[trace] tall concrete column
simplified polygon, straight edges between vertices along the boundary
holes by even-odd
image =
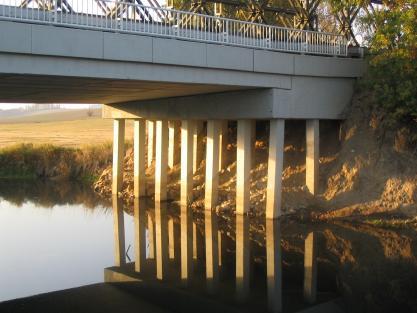
[[[167,176],[168,154],[168,122],[164,120],[156,121],[156,147],[155,170],[155,201],[156,203],[167,199]]]
[[[219,169],[220,171],[226,167],[227,163],[227,159],[226,154],[227,154],[228,134],[228,122],[229,121],[225,120],[221,122],[220,132],[219,149]]]
[[[266,246],[267,268],[267,286],[268,302],[269,312],[276,313],[282,312],[282,274],[281,251],[281,229],[280,220],[266,219]]]
[[[195,125],[195,121],[186,120],[181,121],[181,194],[180,198],[181,206],[187,206],[192,201],[193,181],[193,152],[194,140],[193,140]]]
[[[115,195],[114,194],[112,199],[113,213],[113,217],[114,239],[114,246],[115,266],[123,266],[126,264],[125,247],[125,233],[124,222],[123,207],[122,200]]]
[[[236,180],[236,214],[244,214],[248,213],[249,209],[250,193],[250,178],[252,147],[252,143],[253,121],[249,120],[238,120],[237,133],[237,157]]]
[[[155,156],[155,122],[153,121],[148,121],[146,122],[147,132],[147,166],[150,167]]]
[[[219,140],[221,125],[221,121],[209,120],[207,123],[207,132],[206,155],[206,164],[205,187],[205,210],[212,210],[216,206],[218,198],[219,164]]]
[[[192,276],[193,270],[193,246],[192,213],[191,209],[186,206],[181,206],[180,218],[181,226],[180,233],[181,231],[181,279],[184,284],[188,283]]]
[[[197,121],[196,120],[195,125],[193,132],[193,172],[194,174],[197,170],[202,160],[203,156],[203,128],[204,124],[203,121]]]
[[[180,122],[178,121],[170,121],[169,124],[169,140],[168,165],[171,169],[172,168],[179,162],[180,150],[179,151],[180,145]]]
[[[266,219],[273,219],[279,217],[281,214],[282,190],[282,174],[283,168],[284,146],[284,139],[285,121],[281,119],[275,119],[270,121],[269,153],[268,162],[268,175],[267,188],[266,211]]]
[[[135,198],[134,203],[134,210],[135,238],[134,242],[135,252],[135,272],[141,272],[144,268],[146,257],[146,222],[145,217],[146,219],[145,208],[145,200],[143,199]]]
[[[168,263],[168,227],[166,211],[166,202],[155,202],[155,226],[156,248],[156,267],[157,279],[161,280],[166,278],[167,267]]]
[[[206,210],[205,215],[205,235],[206,269],[206,277],[208,290],[214,293],[218,283],[219,277],[219,263],[218,230],[218,226],[217,217],[214,211]]]
[[[250,276],[250,252],[249,229],[249,221],[247,215],[236,215],[236,295],[238,301],[243,301],[247,298],[249,294]]]
[[[305,241],[304,269],[304,297],[305,301],[309,303],[313,303],[316,301],[317,289],[317,241],[316,234],[312,231],[307,237]]]
[[[306,184],[309,191],[314,195],[318,194],[319,180],[319,120],[315,119],[316,120],[307,120],[306,123]]]
[[[123,170],[125,151],[125,147],[124,143],[125,137],[125,119],[115,119],[114,122],[113,150],[113,162],[112,189],[112,193],[116,195],[121,191],[123,184]]]
[[[139,197],[145,196],[146,192],[145,177],[145,139],[146,125],[145,120],[141,119],[142,120],[135,120],[134,123],[134,196],[138,198]]]

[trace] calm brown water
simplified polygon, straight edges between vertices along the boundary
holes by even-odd
[[[286,218],[279,221],[269,222],[253,217],[220,216],[202,212],[195,212],[166,203],[155,204],[150,200],[142,200],[129,207],[115,201],[111,203],[101,200],[89,189],[77,184],[36,182],[8,182],[0,182],[0,302],[53,291],[104,282],[103,269],[120,264],[116,269],[126,274],[140,278],[148,287],[138,293],[138,297],[167,311],[180,312],[204,311],[214,305],[226,312],[277,312],[282,308],[283,312],[296,312],[310,306],[303,292],[305,283],[317,290],[316,305],[337,299],[338,307],[347,312],[417,312],[417,236],[413,229],[391,229],[341,222],[331,224],[317,223],[305,223],[296,218]],[[312,263],[316,268],[316,284],[308,279]],[[161,301],[159,294],[170,297],[170,301]],[[141,270],[133,267],[136,260]],[[119,222],[114,224],[114,217],[119,218]],[[101,300],[92,298],[92,302]]]

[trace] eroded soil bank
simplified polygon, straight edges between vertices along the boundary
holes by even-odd
[[[305,121],[287,121],[285,135],[285,147],[283,181],[283,214],[290,214],[302,211],[321,219],[333,219],[337,218],[352,219],[365,216],[370,222],[377,222],[381,219],[399,219],[414,224],[416,215],[417,157],[414,150],[408,144],[409,130],[406,125],[396,125],[388,128],[384,122],[384,113],[379,110],[370,94],[360,94],[355,97],[347,111],[347,118],[344,122],[322,121],[320,127],[320,195],[314,198],[308,192],[305,185]],[[251,183],[251,214],[257,216],[264,215],[265,200],[268,146],[268,123],[258,122],[257,127]],[[235,202],[236,138],[236,124],[229,124],[228,166],[220,173],[219,203],[216,209],[220,213],[234,210]],[[133,153],[129,149],[125,158],[124,187],[120,195],[128,202],[133,202]],[[194,201],[190,204],[194,209],[203,208],[204,192],[204,175],[205,167],[204,159],[194,177]],[[111,167],[107,166],[94,186],[95,190],[107,198],[111,196]],[[177,166],[169,170],[168,197],[175,201],[179,199],[179,182],[180,168]],[[154,167],[150,166],[147,170],[147,187],[148,195],[153,196],[153,175]]]

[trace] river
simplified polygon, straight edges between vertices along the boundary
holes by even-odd
[[[85,286],[113,294],[133,294],[125,286],[135,286],[135,298],[141,299],[144,312],[156,312],[156,308],[165,312],[219,311],[238,312],[296,312],[319,304],[334,312],[417,312],[417,238],[415,230],[406,228],[384,228],[379,225],[351,223],[344,221],[328,223],[305,221],[299,216],[290,216],[277,221],[265,221],[256,216],[240,217],[194,212],[177,206],[173,203],[154,203],[149,199],[143,199],[130,206],[101,199],[89,188],[78,183],[34,181],[0,181],[0,303],[0,312],[73,312],[78,298],[74,295],[90,291],[78,287]],[[96,288],[106,288],[104,270],[140,278],[140,282],[115,285],[111,291]],[[63,306],[61,290],[75,287],[68,293],[72,304]],[[98,312],[111,312],[118,301],[114,301],[104,307],[94,306]],[[92,303],[103,303],[101,296],[92,296],[88,301]],[[122,313],[132,308],[124,302]],[[135,268],[133,263],[137,258],[141,268]],[[160,295],[168,297],[170,301],[161,301]],[[54,310],[52,305],[58,305],[60,310]]]

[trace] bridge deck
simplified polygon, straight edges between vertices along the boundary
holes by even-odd
[[[148,7],[130,3],[122,3],[120,17],[107,16],[90,0],[83,0],[81,8],[76,12],[67,12],[60,10],[44,10],[37,8],[25,8],[19,7],[20,0],[10,0],[8,5],[0,5],[0,20],[7,20],[32,23],[49,24],[68,27],[90,29],[97,29],[116,32],[142,34],[153,36],[175,38],[200,42],[207,42],[225,45],[248,47],[277,51],[283,51],[296,53],[324,55],[347,56],[347,42],[341,35],[284,28],[261,24],[252,23],[192,13],[153,7]],[[137,10],[146,11],[146,15],[134,14]]]

